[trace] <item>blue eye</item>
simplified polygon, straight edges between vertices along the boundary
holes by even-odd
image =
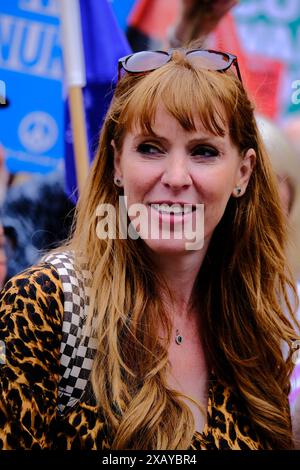
[[[192,150],[191,155],[197,157],[197,156],[206,158],[210,158],[219,156],[219,151],[215,148],[210,146],[204,145],[198,145]]]
[[[138,145],[137,150],[140,153],[146,155],[155,155],[163,153],[163,151],[153,144],[149,143],[145,143]]]

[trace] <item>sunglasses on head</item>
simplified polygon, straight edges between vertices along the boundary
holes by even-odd
[[[122,70],[130,74],[150,72],[161,67],[166,64],[171,60],[174,50],[166,51],[144,51],[131,54],[119,59],[118,64],[118,81],[121,77]],[[234,65],[239,79],[242,82],[241,74],[239,68],[237,58],[235,55],[219,51],[198,49],[180,49],[180,52],[184,53],[189,62],[196,68],[224,72]]]

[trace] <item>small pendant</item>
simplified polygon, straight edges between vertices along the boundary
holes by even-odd
[[[177,345],[181,345],[183,342],[183,336],[179,334],[179,330],[176,330],[176,332],[175,341]]]

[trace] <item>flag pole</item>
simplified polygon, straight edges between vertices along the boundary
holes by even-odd
[[[77,179],[79,193],[81,193],[84,186],[89,169],[89,151],[88,147],[82,88],[86,85],[85,67],[82,37],[79,0],[60,0],[61,10],[61,17],[62,35],[63,53],[66,79],[65,83],[68,91],[74,150]]]

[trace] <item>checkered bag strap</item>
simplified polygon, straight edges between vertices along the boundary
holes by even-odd
[[[63,319],[60,366],[60,379],[58,393],[59,402],[58,407],[60,413],[66,412],[70,407],[74,407],[86,390],[97,346],[96,340],[92,335],[88,335],[82,342],[82,331],[86,318],[89,301],[89,273],[85,270],[79,271],[75,268],[74,261],[74,255],[71,251],[67,252],[55,253],[44,257],[43,261],[50,263],[55,267],[60,277],[64,294],[64,315]]]

